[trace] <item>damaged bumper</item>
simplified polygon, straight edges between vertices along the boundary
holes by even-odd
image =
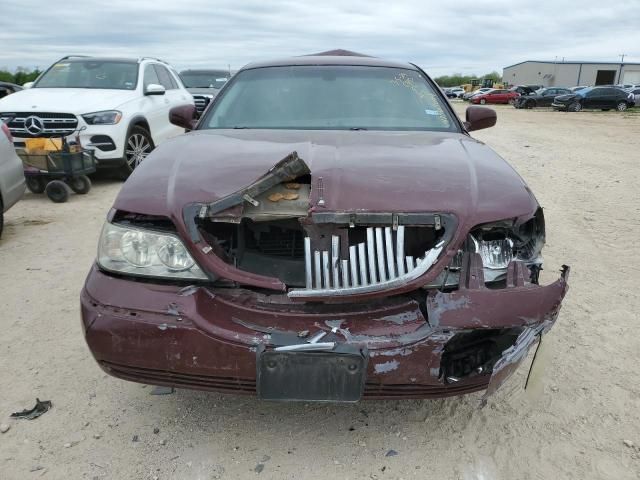
[[[448,293],[423,291],[361,303],[339,304],[302,304],[291,301],[286,294],[263,295],[247,289],[165,285],[114,277],[92,268],[81,295],[82,319],[86,340],[96,360],[105,371],[119,378],[144,383],[233,393],[258,394],[263,398],[283,400],[355,401],[361,398],[433,398],[464,394],[489,388],[488,393],[494,391],[517,367],[528,350],[554,323],[567,288],[568,267],[563,269],[561,277],[551,285],[541,286],[525,282],[525,266],[520,262],[511,262],[506,288],[486,289],[472,255],[460,271],[460,289]],[[325,372],[312,381],[303,382],[309,373]],[[331,383],[319,389],[318,384],[330,377]],[[297,389],[286,388],[294,383],[303,385]]]

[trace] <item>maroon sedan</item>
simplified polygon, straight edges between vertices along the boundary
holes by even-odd
[[[502,89],[495,89],[485,93],[474,96],[470,98],[471,103],[483,105],[487,103],[498,104],[513,104],[516,98],[520,96],[520,94],[516,92],[508,90]]]
[[[549,285],[539,285],[545,230],[543,213],[529,187],[503,159],[467,132],[495,125],[495,111],[471,105],[462,123],[432,80],[419,67],[360,56],[308,56],[244,66],[223,88],[196,124],[194,106],[176,107],[170,115],[173,123],[194,131],[160,145],[127,180],[108,215],[99,243],[99,252],[80,297],[85,338],[97,362],[110,375],[142,383],[258,395],[269,400],[356,401],[362,398],[414,398],[441,397],[497,388],[554,324],[567,288],[568,267]]]

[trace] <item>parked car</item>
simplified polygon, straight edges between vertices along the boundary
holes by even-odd
[[[636,107],[640,106],[640,87],[635,87],[637,88],[633,88],[626,90],[629,94],[633,96],[633,100]]]
[[[470,92],[464,93],[462,97],[463,100],[468,100],[472,97],[476,95],[482,94],[490,91],[494,89],[492,88],[484,87]]]
[[[24,194],[26,187],[22,161],[17,155],[14,148],[12,136],[6,124],[0,121],[0,225],[0,237],[2,234],[4,223],[4,213],[16,203]]]
[[[74,132],[80,131],[80,139],[83,147],[94,149],[98,167],[117,168],[126,176],[160,143],[185,131],[168,122],[169,110],[175,106],[193,103],[193,99],[184,87],[178,75],[167,63],[151,58],[134,59],[69,56],[61,59],[46,70],[31,87],[0,100],[0,119],[5,120],[19,147],[23,146],[24,138],[69,136],[75,138]]]
[[[545,234],[543,211],[519,174],[484,143],[474,140],[468,132],[495,125],[496,113],[487,107],[469,106],[463,123],[437,86],[419,67],[369,57],[316,55],[247,65],[232,78],[196,124],[194,105],[173,108],[170,118],[180,127],[195,130],[159,146],[122,188],[108,216],[99,241],[99,253],[80,297],[85,338],[97,363],[110,375],[142,383],[250,394],[273,400],[354,401],[364,398],[413,398],[442,397],[498,387],[555,321],[567,286],[568,266],[553,284],[538,285]]]
[[[1,82],[0,80],[0,99],[23,89],[24,88],[20,86],[12,83],[6,82]]]
[[[502,89],[494,89],[474,96],[470,98],[470,102],[476,104],[481,104],[483,105],[487,103],[496,104],[513,104],[520,95],[519,93],[513,91]]]
[[[450,98],[460,98],[465,92],[463,88],[459,87],[454,87],[449,89],[445,92],[447,97]]]
[[[520,108],[549,107],[553,102],[554,98],[559,95],[569,94],[573,92],[567,88],[551,87],[543,89],[536,93],[525,96],[521,96],[515,99],[514,106],[516,108]]]
[[[198,115],[201,115],[204,110],[211,100],[215,97],[231,76],[229,70],[201,69],[193,69],[180,72],[180,76],[186,88],[193,96]]]
[[[584,109],[598,109],[605,110],[616,109],[619,111],[624,111],[628,108],[634,106],[633,96],[627,92],[615,87],[589,87],[570,94],[557,96],[552,103],[552,107],[557,110],[565,110],[571,112],[578,112]]]
[[[587,86],[575,86],[570,88],[571,91],[574,92],[585,89],[586,88],[590,88]]]

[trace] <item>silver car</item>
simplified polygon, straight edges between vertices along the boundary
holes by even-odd
[[[4,213],[22,197],[25,191],[26,185],[22,162],[15,152],[13,141],[11,134],[6,124],[0,122],[0,162],[0,236],[2,233],[4,222]]]

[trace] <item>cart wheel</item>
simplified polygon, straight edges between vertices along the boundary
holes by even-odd
[[[67,201],[69,197],[69,187],[61,180],[53,180],[46,185],[45,191],[50,200],[56,203],[63,203]]]
[[[92,185],[90,179],[84,175],[79,176],[71,178],[68,182],[69,187],[77,194],[87,194],[90,190]]]
[[[46,187],[47,183],[45,179],[41,177],[27,176],[26,179],[26,183],[27,187],[32,193],[36,194],[40,194],[44,192]]]

